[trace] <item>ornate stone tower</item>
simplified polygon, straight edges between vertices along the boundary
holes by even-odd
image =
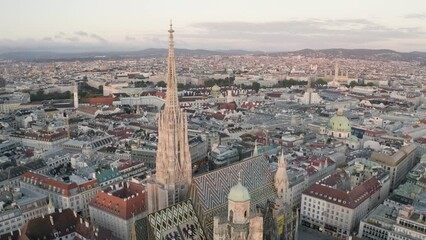
[[[228,214],[226,219],[222,219],[218,216],[214,216],[214,240],[252,240],[263,239],[263,218],[260,214],[255,212],[250,214],[250,195],[247,188],[242,185],[240,176],[238,182],[238,183],[230,189],[228,196]]]
[[[274,184],[277,191],[278,198],[282,200],[280,201],[286,202],[288,195],[288,188],[289,186],[287,173],[286,166],[286,162],[284,158],[284,153],[283,150],[278,161],[278,165],[276,174],[275,175]]]
[[[177,82],[175,68],[173,33],[172,25],[170,23],[169,36],[168,66],[166,99],[164,108],[160,114],[158,120],[158,129],[159,139],[157,147],[156,166],[156,175],[150,179],[147,185],[148,195],[148,209],[149,213],[157,211],[182,201],[186,199],[192,177],[191,159],[189,149],[187,127],[187,119],[185,113],[180,109],[178,100],[177,89]]]

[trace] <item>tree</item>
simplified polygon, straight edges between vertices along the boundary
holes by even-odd
[[[178,90],[185,90],[186,86],[184,85],[186,84],[180,83],[179,82],[177,86]]]
[[[257,93],[258,92],[260,88],[260,84],[257,82],[253,82],[252,85],[252,89]]]
[[[359,84],[355,81],[351,81],[349,85],[349,87],[353,88],[355,86],[359,86]]]
[[[157,87],[163,87],[163,88],[167,86],[167,85],[164,81],[161,81],[157,82]]]
[[[318,79],[317,79],[315,83],[318,85],[327,85],[327,81],[323,80],[325,79],[320,78]]]

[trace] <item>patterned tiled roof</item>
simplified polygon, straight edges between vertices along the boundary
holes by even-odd
[[[172,234],[175,238],[173,239],[194,239],[205,240],[206,238],[202,227],[194,210],[191,200],[188,200],[150,214],[145,218],[139,220],[135,222],[136,238],[142,240],[149,239],[158,240],[169,239],[164,236]],[[191,225],[194,232],[194,236],[186,236],[186,228]]]
[[[241,171],[242,184],[248,189],[251,197],[251,205],[253,209],[257,205],[265,205],[268,199],[273,201],[276,197],[276,193],[274,185],[274,176],[270,169],[268,160],[262,155],[249,158],[228,166],[194,177],[191,188],[190,195],[197,213],[206,231],[206,235],[211,236],[212,232],[213,216],[221,215],[226,211],[228,202],[227,197],[232,186],[237,185],[239,172]]]

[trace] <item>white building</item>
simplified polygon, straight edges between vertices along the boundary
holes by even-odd
[[[389,240],[426,239],[426,217],[422,212],[414,210],[413,206],[406,206],[398,208],[385,205],[380,205],[375,209],[365,218],[361,221],[357,237],[364,239]]]
[[[59,209],[63,209],[70,208],[86,217],[89,216],[89,210],[88,205],[90,201],[100,190],[97,180],[86,180],[75,177],[68,182],[66,182],[31,172],[25,172],[22,177],[20,184],[22,188],[27,188],[43,194],[49,197],[52,201],[54,206]]]
[[[362,218],[370,211],[370,202],[379,195],[381,185],[374,177],[348,191],[338,189],[333,186],[329,186],[323,183],[315,184],[303,192],[302,197],[302,201],[300,213],[301,225],[310,228],[320,231],[341,239],[345,239],[352,234]]]
[[[10,206],[5,206],[3,202],[0,202],[0,235],[18,230],[27,222],[32,219],[48,214],[48,207],[47,197],[44,195],[28,189],[22,188],[13,194],[16,199]]]
[[[371,159],[381,165],[382,167],[390,172],[391,186],[392,190],[393,189],[398,186],[405,177],[408,172],[415,166],[417,157],[416,153],[417,146],[413,142],[409,145],[404,146],[398,150],[387,148],[379,152],[376,151],[371,154]]]

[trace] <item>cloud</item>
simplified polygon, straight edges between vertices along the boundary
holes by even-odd
[[[216,50],[221,49],[234,49],[276,51],[288,51],[309,48],[315,49],[336,48],[386,48],[401,51],[426,51],[426,32],[420,28],[412,27],[392,27],[376,23],[368,19],[331,19],[327,20],[311,19],[297,20],[266,22],[201,22],[192,24],[175,33],[175,48],[206,49]],[[14,48],[37,49],[56,51],[65,51],[104,50],[108,51],[117,50],[138,50],[148,48],[168,48],[168,34],[158,33],[120,36],[118,41],[107,41],[104,37],[92,32],[76,31],[74,32],[61,32],[49,37],[37,39],[0,39],[0,51],[9,51]]]
[[[408,14],[403,17],[410,19],[426,19],[426,11],[425,13],[422,13]]]
[[[308,19],[306,20],[278,21],[274,22],[253,23],[249,22],[204,22],[191,25],[194,29],[193,34],[183,34],[186,40],[190,40],[193,42],[198,42],[208,45],[216,44],[217,48],[230,48],[258,50],[293,50],[305,48],[334,48],[338,47],[349,48],[391,48],[402,49],[403,45],[399,46],[395,45],[397,39],[404,41],[426,41],[426,33],[418,28],[394,28],[378,24],[368,20],[362,19],[323,20],[313,19]]]
[[[81,36],[88,36],[88,33],[83,31],[77,31],[73,33],[76,35]]]
[[[93,33],[89,35],[91,36],[90,37],[100,42],[105,43],[108,41],[98,35]]]
[[[69,37],[65,39],[71,42],[77,42],[81,40],[79,38],[74,36],[75,37]]]
[[[135,37],[127,36],[125,38],[126,41],[134,41],[137,39]]]
[[[63,39],[66,35],[66,33],[62,32],[57,33],[54,37],[54,38],[59,39]]]

